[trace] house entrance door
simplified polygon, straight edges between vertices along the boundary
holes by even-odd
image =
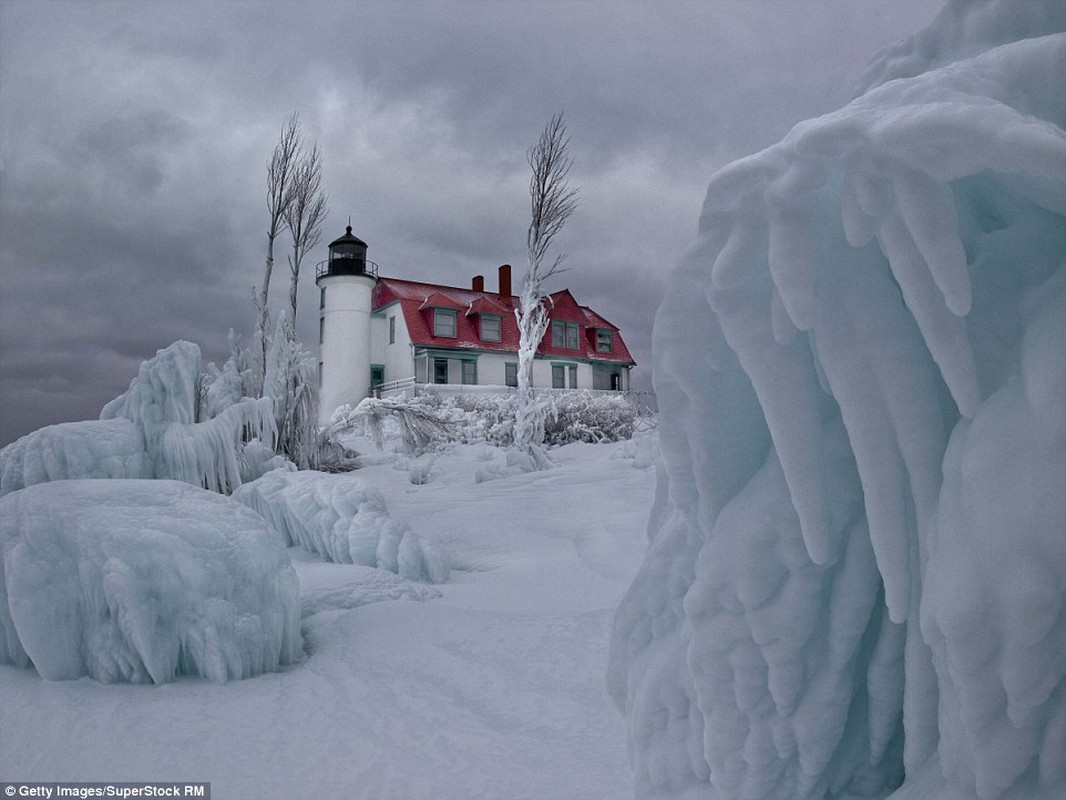
[[[434,358],[434,384],[448,384],[448,364],[447,359],[439,358]]]

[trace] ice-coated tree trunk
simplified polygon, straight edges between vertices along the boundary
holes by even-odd
[[[538,345],[547,331],[549,316],[546,299],[526,280],[520,300],[520,309],[515,310],[520,332],[520,341],[518,355],[518,378],[514,440],[516,447],[528,450],[543,441],[544,425],[543,412],[536,403],[532,380],[533,363]]]

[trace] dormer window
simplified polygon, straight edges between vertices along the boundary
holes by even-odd
[[[599,329],[596,336],[596,351],[600,353],[611,353],[613,350],[613,338],[611,330]]]
[[[552,323],[552,346],[557,349],[565,349],[576,350],[580,349],[579,328],[578,324],[554,320]]]
[[[480,337],[483,341],[494,342],[501,342],[501,316],[481,314],[480,317]]]
[[[434,332],[434,337],[440,337],[455,338],[457,335],[457,313],[454,309],[433,308]]]

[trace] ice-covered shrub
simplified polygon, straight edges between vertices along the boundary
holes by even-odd
[[[598,443],[619,441],[632,438],[637,412],[632,403],[623,394],[594,394],[587,392],[567,392],[555,396],[555,413],[547,417],[545,424],[545,442],[550,445],[559,445],[574,442]]]
[[[75,679],[85,674],[99,681],[165,682],[179,675],[198,675],[217,682],[247,677],[296,661],[301,653],[298,580],[280,540],[260,516],[230,499],[180,482],[148,480],[84,480],[41,483],[0,498],[0,545],[4,569],[0,573],[0,662],[24,666],[31,662],[42,677],[51,680]]]
[[[153,358],[143,363],[127,391],[104,406],[99,420],[49,426],[33,432],[0,450],[0,494],[50,480],[89,478],[146,478],[175,479],[223,492],[241,484],[243,443],[253,438],[272,442],[275,434],[270,400],[243,399],[230,404],[210,419],[200,420],[200,350],[195,344],[179,341],[160,351]]]
[[[406,452],[420,452],[436,444],[450,442],[472,443],[483,442],[503,447],[512,445],[515,413],[513,394],[480,392],[438,394],[430,389],[413,396],[408,394],[383,400],[367,399],[354,409],[343,407],[335,413],[332,423],[337,429],[349,429],[358,426],[382,443],[391,436],[400,439]],[[577,442],[597,443],[619,441],[631,437],[639,424],[650,418],[651,412],[635,405],[629,396],[618,393],[568,392],[538,394],[546,444],[556,446]]]
[[[1056,800],[1066,796],[1066,92],[1066,3],[1007,0],[951,1],[928,30],[890,49],[869,71],[867,91],[842,110],[798,125],[780,144],[722,169],[709,185],[696,244],[678,266],[655,322],[654,353],[664,473],[652,514],[646,560],[616,615],[609,673],[610,691],[626,715],[638,797],[812,800],[847,798]],[[1005,30],[1033,37],[1003,44]]]
[[[273,471],[243,486],[234,493],[233,498],[255,510],[274,526],[288,544],[300,546],[333,562],[350,563],[384,569],[408,579],[437,583],[446,581],[450,568],[448,555],[432,544],[422,539],[407,525],[391,518],[381,493],[357,477],[308,471],[293,472]]]

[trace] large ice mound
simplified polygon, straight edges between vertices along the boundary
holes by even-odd
[[[866,78],[868,90],[842,110],[797,126],[782,143],[723,169],[709,185],[697,242],[676,270],[656,321],[653,342],[664,474],[649,528],[650,545],[644,564],[616,615],[609,678],[612,694],[626,715],[638,797],[807,800],[850,797],[1033,800],[1066,797],[1066,91],[1066,17],[1059,2],[951,2],[929,30],[883,54]],[[995,19],[1031,38],[1004,44]]]
[[[180,482],[148,480],[80,480],[43,483],[0,497],[0,541],[4,566],[0,579],[0,662],[24,666],[31,662],[44,679],[65,680],[87,675],[100,681],[165,682],[179,675],[197,675],[219,682],[248,677],[298,660],[301,652],[298,578],[278,537],[257,514],[228,498]]]
[[[241,399],[209,419],[202,419],[201,376],[201,354],[198,345],[179,340],[144,362],[126,392],[103,407],[100,420],[50,425],[23,437],[0,450],[0,495],[46,481],[89,478],[148,478],[175,479],[224,493],[239,485],[247,475],[241,457],[242,444],[253,438],[272,443],[277,434],[270,399]]]
[[[407,579],[439,583],[447,579],[450,569],[450,560],[445,552],[421,538],[407,525],[392,519],[380,492],[360,479],[349,474],[330,474],[312,471],[289,472],[276,470],[240,487],[232,497],[258,512],[276,528],[290,545],[298,545],[331,561],[385,569]]]

